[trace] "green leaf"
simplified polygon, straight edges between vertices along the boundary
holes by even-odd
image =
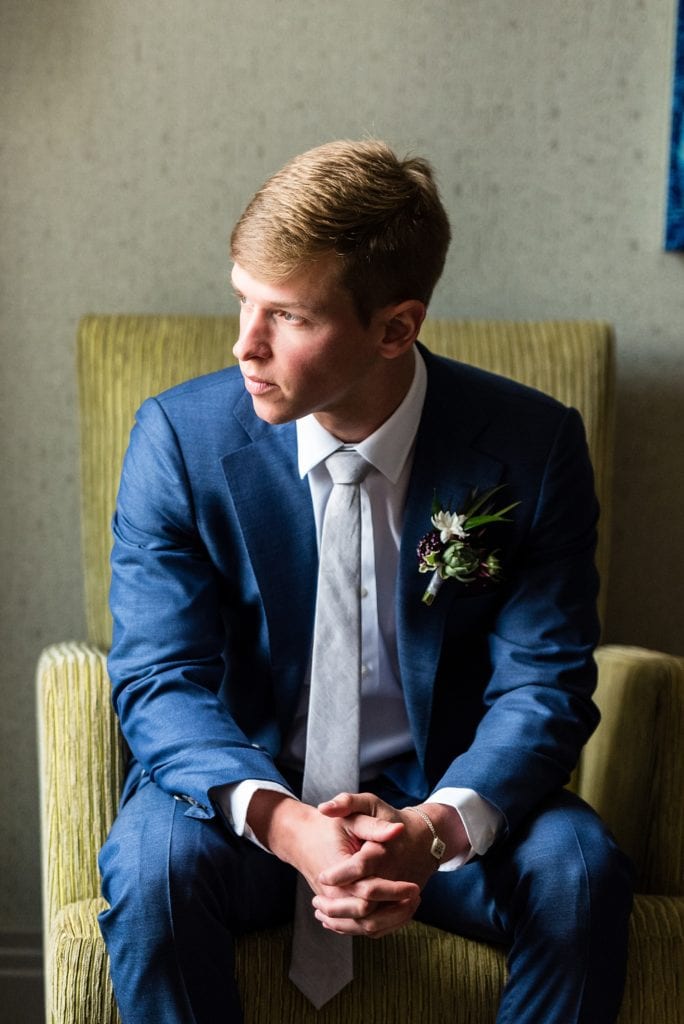
[[[500,510],[497,514],[500,516],[502,516],[516,507],[521,504],[520,500],[512,503]]]
[[[472,515],[484,505],[500,490],[507,486],[502,484],[490,489],[485,492],[478,498],[476,490],[471,496],[472,503],[465,514],[469,517]]]
[[[465,530],[471,530],[489,523],[496,522],[510,522],[513,520],[505,518],[506,513],[517,506],[520,502],[516,502],[495,513],[484,514],[470,518],[465,522]]]

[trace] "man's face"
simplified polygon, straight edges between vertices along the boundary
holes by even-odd
[[[240,336],[233,349],[257,415],[269,423],[283,423],[313,413],[326,429],[345,440],[358,440],[374,429],[373,416],[383,384],[384,360],[381,351],[385,328],[380,312],[367,327],[360,322],[350,293],[338,280],[339,270],[333,257],[327,257],[291,277],[283,284],[275,285],[256,279],[236,263],[233,269],[232,283],[240,304]]]

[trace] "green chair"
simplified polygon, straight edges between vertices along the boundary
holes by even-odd
[[[38,669],[38,698],[47,1019],[50,1024],[112,1024],[119,1020],[112,994],[107,957],[95,917],[102,907],[96,859],[116,812],[126,756],[111,705],[105,658],[111,636],[107,602],[111,517],[123,454],[135,411],[144,398],[181,380],[226,366],[237,330],[236,317],[90,316],[80,325],[78,354],[82,465],[82,513],[88,642],[59,644],[44,651]],[[585,750],[572,785],[605,819],[637,867],[637,894],[631,925],[629,969],[620,1024],[684,1024],[684,661],[671,656],[629,647],[606,646],[598,650],[599,682],[596,698],[604,718]],[[503,951],[415,923],[381,941],[357,940],[355,981],[317,1014],[287,979],[289,928],[246,936],[238,943],[237,970],[248,1024],[486,1024],[493,1021],[506,972]],[[607,572],[613,420],[613,338],[608,325],[594,322],[431,322],[426,323],[421,338],[434,350],[526,382],[578,408],[585,421],[603,514],[598,560],[604,579]]]

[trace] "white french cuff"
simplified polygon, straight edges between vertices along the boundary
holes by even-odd
[[[470,845],[470,851],[465,854],[456,856],[439,864],[439,871],[454,870],[463,866],[477,855],[481,856],[488,851],[503,827],[504,819],[500,811],[488,801],[473,790],[459,787],[443,787],[431,794],[425,802],[440,803],[454,808],[458,813],[464,826]]]
[[[295,797],[291,791],[278,783],[267,780],[246,780],[242,782],[218,787],[215,792],[215,798],[219,804],[223,813],[233,828],[236,834],[249,840],[266,852],[270,852],[257,838],[247,823],[246,819],[250,802],[255,792],[259,790],[265,790],[282,793],[291,797]]]

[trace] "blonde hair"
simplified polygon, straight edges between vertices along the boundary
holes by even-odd
[[[451,232],[430,165],[423,159],[410,157],[400,160],[384,142],[374,141],[336,141],[318,147],[292,159],[257,191],[231,233],[231,257],[255,277],[277,284],[321,258],[333,254],[340,259],[341,280],[353,296],[359,316],[367,322],[372,312],[382,306],[415,298],[427,304],[443,269]]]

